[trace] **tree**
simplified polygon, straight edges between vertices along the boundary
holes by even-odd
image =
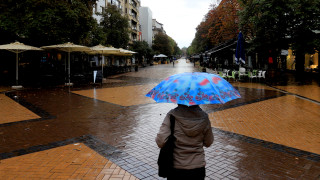
[[[238,13],[240,6],[237,0],[224,0],[220,2],[219,6],[211,5],[211,8],[205,16],[202,22],[198,25],[196,29],[196,33],[188,52],[192,54],[197,53],[203,52],[229,40],[236,38],[239,31],[238,25],[239,21]]]
[[[239,28],[238,26],[239,20],[238,11],[241,9],[237,0],[222,0],[219,5],[218,7],[212,6],[212,8],[208,13],[206,18],[207,23],[209,27],[207,36],[210,40],[213,46],[216,46],[229,40],[232,39],[236,38],[239,32]]]
[[[320,4],[320,0],[291,0],[287,1],[281,0],[240,0],[243,7],[241,14],[241,28],[247,36],[252,42],[252,46],[254,50],[266,56],[270,55],[274,57],[280,55],[281,49],[287,49],[291,47],[295,54],[296,58],[296,66],[297,72],[304,72],[304,57],[305,53],[314,53],[315,49],[319,49],[319,34],[316,34],[314,30],[320,30],[320,12],[319,8]]]
[[[76,43],[85,44],[91,41],[89,36],[92,26],[96,23],[91,14],[91,11],[89,7],[90,2],[83,0],[75,0],[71,1],[59,0],[54,1],[38,0],[12,1],[10,0],[3,0],[0,4],[0,42],[7,43],[16,40],[22,41],[31,45],[40,46],[59,43],[63,43],[69,41]]]
[[[313,54],[316,50],[320,51],[320,34],[316,30],[320,30],[320,0],[291,0],[286,3],[288,7],[287,18],[288,16],[288,27],[286,28],[289,32],[289,44],[295,54],[296,58],[296,69],[299,74],[304,71],[305,55],[306,53]]]
[[[138,59],[142,59],[142,57],[144,57],[148,59],[152,58],[153,54],[152,49],[151,49],[146,41],[137,41],[133,42],[133,43],[130,48],[131,50],[137,52],[136,58],[137,57]]]
[[[167,35],[163,33],[159,32],[161,33],[156,34],[154,39],[152,47],[156,54],[160,54],[160,53],[164,54],[168,56],[169,55],[171,55],[170,44],[169,46],[170,41]]]
[[[282,49],[288,49],[288,42],[286,37],[288,36],[287,28],[288,26],[288,21],[286,12],[288,12],[287,7],[288,2],[283,0],[262,0],[264,1],[256,0],[241,0],[243,8],[241,12],[240,26],[243,33],[251,43],[251,47],[249,50],[259,53],[265,61],[270,57],[276,58],[280,53]]]
[[[169,40],[170,54],[168,55],[174,55],[172,56],[176,55],[180,55],[181,53],[181,51],[177,44],[175,40],[169,36],[168,35]]]
[[[180,55],[181,53],[181,51],[174,39],[173,39],[169,36],[166,34],[159,32],[161,33],[156,34],[153,42],[153,46],[152,47],[156,54],[160,54],[160,53],[164,54],[168,56]]]
[[[118,48],[127,48],[130,39],[129,38],[129,20],[128,18],[121,15],[121,13],[117,7],[113,5],[108,5],[106,9],[103,11],[102,16],[102,20],[100,24],[102,26],[103,30],[106,35],[107,44],[111,45]]]
[[[183,47],[181,50],[182,55],[185,56],[187,55],[187,49],[188,51],[187,47]]]

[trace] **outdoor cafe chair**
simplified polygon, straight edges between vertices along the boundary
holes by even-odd
[[[253,79],[258,77],[252,73],[254,72],[249,71],[248,74],[248,76],[251,82],[252,82]]]
[[[257,76],[257,77],[259,80],[259,82],[262,77],[262,70],[259,70]]]
[[[262,78],[266,79],[265,78],[266,71],[262,71]]]
[[[244,68],[239,68],[239,81],[241,78],[241,76],[248,76],[246,73],[246,69]]]
[[[252,72],[254,76],[257,76],[257,71],[259,70],[253,70]]]
[[[230,70],[226,70],[224,74],[227,78],[229,75]]]
[[[223,78],[226,78],[225,74],[221,71],[219,71],[219,76]]]
[[[236,80],[236,76],[235,78],[236,74],[236,71],[232,71],[232,73],[230,77],[228,74],[227,78],[229,79],[230,78],[234,80],[235,82]]]

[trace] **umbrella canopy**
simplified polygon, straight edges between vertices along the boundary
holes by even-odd
[[[73,52],[85,52],[90,51],[90,48],[89,48],[85,46],[74,44],[70,42],[67,43],[54,45],[46,46],[41,47],[41,48],[46,49],[55,49],[60,50],[66,52],[68,52],[68,79],[70,85],[70,53]]]
[[[235,58],[236,64],[240,64],[240,62],[244,64],[245,64],[245,57],[244,44],[244,40],[243,36],[241,32],[239,32],[237,43],[236,50]]]
[[[178,74],[171,76],[164,80],[150,91],[146,96],[153,98],[156,102],[161,103],[175,103],[189,106],[193,105],[208,104],[223,104],[227,102],[241,97],[238,91],[234,87],[221,77],[217,75],[205,73],[195,72],[197,73],[184,73]]]
[[[91,47],[89,52],[87,53],[92,54],[100,54],[104,55],[111,54],[116,54],[120,52],[120,49],[119,49],[112,47],[107,47],[100,44],[99,45],[92,47]]]
[[[90,51],[87,52],[90,54],[95,54],[108,55],[112,55],[120,53],[120,49],[119,49],[112,47],[107,47],[100,44],[96,46],[90,48]],[[103,63],[100,64],[102,64],[101,67],[102,69],[101,70],[103,75]]]
[[[137,52],[132,51],[120,48],[120,52],[128,54],[136,54]]]
[[[138,53],[133,51],[132,51],[120,48],[119,47],[120,52],[121,53],[116,55],[120,55],[121,57],[121,55],[124,56],[133,56],[131,55]]]
[[[3,45],[0,45],[0,49],[6,50],[16,53],[16,85],[18,85],[18,54],[25,51],[30,50],[42,50],[42,49],[35,47],[23,44],[24,43],[17,42],[12,43]]]
[[[69,42],[66,42],[68,43],[54,45],[46,46],[41,47],[41,48],[46,49],[56,49],[66,52],[70,53],[71,52],[83,52],[90,51],[90,48],[89,48],[85,46],[79,45]]]
[[[161,54],[153,56],[156,58],[167,57],[167,56],[163,54]]]
[[[24,43],[17,42],[12,43],[3,45],[0,45],[0,49],[1,49],[7,50],[15,53],[19,53],[29,50],[42,50],[42,49],[35,47],[23,44]]]

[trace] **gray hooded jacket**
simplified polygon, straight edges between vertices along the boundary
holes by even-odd
[[[169,111],[164,120],[157,135],[156,140],[158,147],[162,148],[167,140],[169,135],[171,134],[170,127],[170,115],[173,115],[175,118],[175,123],[174,136],[176,137],[174,153],[174,168],[181,169],[191,169],[205,167],[205,156],[203,146],[208,147],[212,144],[214,139],[211,127],[211,124],[206,113],[198,106],[178,106],[178,107]]]

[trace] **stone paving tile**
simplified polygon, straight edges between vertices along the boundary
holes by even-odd
[[[209,117],[213,126],[220,129],[271,142],[315,153],[320,154],[320,120],[319,122],[320,116],[319,105],[301,99],[290,95],[281,97],[233,108],[227,109],[222,111],[211,113]]]
[[[140,68],[138,72],[129,73],[123,74],[124,76],[141,77],[145,78],[146,77],[154,79],[161,79],[161,80],[165,79],[165,78],[178,73],[191,72],[193,72],[197,70],[194,68],[192,63],[189,63],[185,61],[182,60],[177,63],[176,62],[174,67],[170,64],[155,65],[148,68]],[[119,75],[115,77],[118,77],[123,75]]]
[[[145,96],[151,89],[157,85],[158,84],[150,84],[146,85],[128,86],[110,88],[95,89],[76,91],[72,91],[73,93],[92,98],[99,100],[116,104],[123,106],[128,106],[144,104],[151,103],[155,103],[152,99]]]
[[[0,124],[10,123],[14,122],[40,118],[40,116],[39,116],[21,105],[10,98],[3,94],[0,94]]]
[[[290,93],[295,94],[311,99],[315,100],[319,102],[320,102],[320,89],[319,85],[299,85],[301,86],[293,85],[289,85],[287,86],[273,86],[276,88],[286,91]]]
[[[0,175],[1,179],[41,179],[45,178],[52,179],[120,179],[129,179],[136,180],[137,178],[102,156],[82,143],[76,143],[51,149],[11,158],[3,160],[1,160],[0,167]]]
[[[261,83],[257,83],[243,82],[229,82],[235,87],[241,87],[250,88],[261,89],[274,90],[274,89],[266,85]]]
[[[70,93],[69,87],[64,89],[39,89],[24,91],[18,91],[13,93],[31,104],[52,114],[54,118],[44,121],[34,121],[26,123],[18,123],[7,126],[0,126],[0,159],[8,159],[32,152],[37,146],[40,150],[44,145],[59,141],[90,134],[97,138],[90,138],[84,144],[139,179],[160,179],[157,175],[157,158],[159,151],[154,140],[165,114],[177,105],[171,104],[154,103],[130,106],[121,106]],[[215,139],[214,143],[210,148],[206,148],[207,174],[206,179],[320,179],[320,164],[319,155],[310,153],[265,141],[234,133],[213,128]],[[120,79],[122,82],[107,83],[107,87],[142,85],[149,83],[158,83],[170,74],[185,71],[194,71],[192,64],[180,63],[173,68],[169,65],[161,65],[139,69],[139,72],[134,72],[112,78]],[[210,113],[218,113],[245,106],[285,97],[283,93],[274,90],[250,87],[248,84],[247,87],[237,87],[244,98],[223,106],[205,105],[201,107]],[[279,110],[271,115],[276,117],[283,112]],[[302,108],[296,108],[297,114],[306,110]],[[297,102],[288,100],[282,106]],[[141,77],[133,77],[141,72]],[[70,90],[80,90],[71,87]],[[49,149],[55,147],[50,145]],[[140,71],[144,71],[145,75]]]

